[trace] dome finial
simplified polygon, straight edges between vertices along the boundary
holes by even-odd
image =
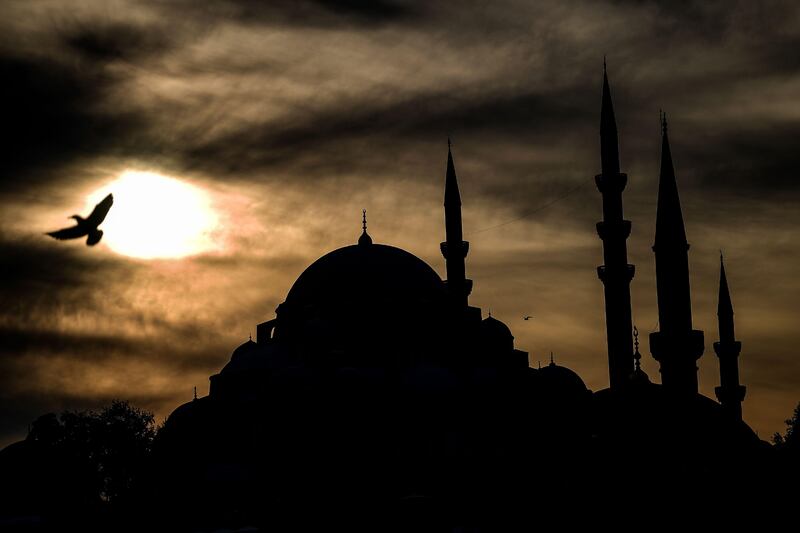
[[[552,350],[550,353],[550,363],[548,363],[552,366],[555,366],[554,357]]]
[[[634,324],[633,328],[634,344],[634,354],[635,368],[631,376],[631,381],[635,384],[646,384],[650,383],[649,377],[641,368],[641,355],[639,351],[639,339],[638,341],[639,334],[638,329]]]
[[[362,209],[362,234],[358,240],[358,245],[372,245],[372,238],[368,235],[367,230],[366,209]]]

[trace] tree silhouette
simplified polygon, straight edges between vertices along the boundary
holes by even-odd
[[[110,405],[97,412],[90,411],[80,412],[65,411],[58,416],[52,413],[41,416],[33,423],[27,440],[59,458],[66,468],[54,474],[59,476],[68,472],[71,479],[70,486],[77,492],[71,496],[87,503],[102,501],[113,503],[121,502],[131,495],[137,477],[144,469],[149,458],[156,429],[153,413],[135,407],[126,401],[114,400]]]
[[[794,410],[792,418],[785,420],[785,423],[787,427],[785,435],[781,435],[778,431],[773,435],[773,443],[778,447],[790,449],[800,449],[800,402]]]

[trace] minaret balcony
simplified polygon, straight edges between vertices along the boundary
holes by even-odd
[[[462,283],[461,282],[462,287],[461,291],[464,295],[468,296],[472,293],[474,282],[470,279],[464,279]],[[444,280],[443,284],[444,283],[446,290],[450,291],[454,290],[454,283],[447,281],[449,280]]]
[[[737,385],[735,386],[721,386],[715,387],[715,393],[719,402],[725,405],[733,402],[742,403],[746,395],[746,387],[742,385]]]
[[[704,332],[700,330],[691,330],[680,332],[667,332],[663,331],[655,332],[650,334],[650,350],[653,356],[657,361],[661,362],[672,359],[689,359],[696,360],[700,358],[704,351]]]
[[[610,279],[621,277],[624,281],[630,282],[633,278],[635,273],[635,266],[631,264],[626,264],[624,269],[616,268],[610,268],[606,265],[602,265],[597,267],[598,278],[604,283]]]
[[[596,226],[597,232],[600,238],[604,241],[608,238],[626,239],[630,236],[631,230],[631,222],[627,220],[619,220],[617,221],[602,221],[597,223]]]
[[[452,248],[454,255],[450,256],[452,242],[445,241],[440,243],[440,250],[445,259],[464,259],[468,255],[469,249],[469,241],[461,241],[460,245],[456,242]]]
[[[627,182],[627,173],[617,173],[615,174],[599,174],[595,176],[595,181],[599,191],[602,193],[620,193],[625,189]]]
[[[713,348],[716,354],[719,358],[730,357],[739,357],[741,350],[741,341],[729,341],[725,342],[719,341],[713,343]]]

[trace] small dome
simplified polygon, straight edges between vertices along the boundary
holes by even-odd
[[[558,365],[551,361],[550,364],[540,369],[539,374],[540,381],[544,386],[553,390],[582,393],[588,390],[585,384],[577,373],[565,367]]]
[[[358,244],[363,246],[366,245],[371,245],[373,242],[371,238],[368,234],[365,229],[362,234],[359,238],[358,240]]]
[[[480,331],[481,340],[484,348],[490,352],[503,351],[510,351],[514,349],[513,342],[514,338],[508,326],[490,315],[490,316],[481,322]]]
[[[509,327],[504,323],[490,316],[482,321],[481,326],[481,332],[485,335],[505,339],[509,338],[513,339],[514,338]]]
[[[257,368],[264,365],[265,358],[261,348],[255,341],[248,340],[233,351],[230,361],[221,370],[220,374],[227,374],[233,372],[245,371]]]
[[[233,360],[246,356],[256,350],[258,345],[250,339],[242,344],[233,351],[231,358]]]

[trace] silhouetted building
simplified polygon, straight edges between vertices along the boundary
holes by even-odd
[[[692,494],[691,476],[713,474],[718,480],[743,474],[729,470],[735,459],[761,447],[759,439],[740,419],[744,388],[738,383],[738,344],[733,335],[733,317],[723,269],[720,288],[720,342],[716,343],[722,381],[717,393],[722,405],[697,393],[697,360],[703,352],[703,333],[692,328],[687,241],[664,119],[654,251],[660,331],[650,335],[650,350],[661,365],[662,384],[653,383],[641,367],[638,334],[632,326],[630,284],[635,268],[628,263],[626,245],[632,224],[623,218],[622,194],[628,177],[620,172],[617,131],[608,77],[604,67],[600,134],[602,171],[595,179],[603,199],[603,219],[596,227],[603,244],[604,263],[597,272],[604,285],[610,388],[592,393],[577,373],[554,362],[539,369],[529,368],[527,353],[516,349],[510,327],[467,303],[474,284],[465,276],[469,244],[463,238],[460,194],[452,151],[448,143],[444,201],[445,239],[441,244],[448,279],[443,281],[431,267],[408,251],[375,242],[367,232],[366,211],[362,215],[362,232],[357,243],[334,250],[314,262],[299,276],[273,318],[257,326],[257,336],[235,349],[228,364],[211,378],[210,394],[179,407],[168,419],[158,448],[165,464],[165,495],[183,494],[190,506],[206,500],[210,510],[221,501],[246,501],[258,494],[246,512],[274,516],[310,504],[340,511],[357,503],[396,516],[468,515],[498,508],[513,509],[514,503],[548,494],[552,501],[609,500],[617,504],[643,490],[666,498],[677,485]],[[663,468],[658,477],[646,480],[630,458],[644,450],[659,457]],[[599,495],[584,480],[605,478],[614,489]],[[546,512],[557,513],[557,503]]]
[[[660,363],[663,386],[653,382],[641,368],[638,333],[632,326],[630,284],[635,268],[627,262],[626,243],[632,224],[623,218],[622,194],[628,177],[620,172],[617,131],[608,77],[604,67],[600,134],[602,171],[595,179],[603,199],[603,219],[596,227],[603,244],[604,262],[597,272],[604,285],[610,388],[592,393],[576,372],[551,362],[542,369],[529,368],[527,353],[516,349],[510,327],[467,303],[474,284],[465,276],[469,244],[463,238],[460,194],[452,151],[448,145],[444,199],[445,241],[441,243],[448,278],[444,282],[428,264],[405,250],[375,242],[367,232],[366,211],[362,215],[362,232],[357,243],[332,251],[314,262],[299,276],[272,319],[257,325],[257,336],[238,347],[220,373],[211,377],[210,394],[179,407],[167,420],[159,447],[170,482],[168,494],[185,492],[210,502],[259,494],[262,501],[273,501],[270,513],[280,513],[302,502],[336,502],[337,510],[353,500],[404,515],[437,509],[457,513],[502,506],[540,493],[592,498],[582,478],[605,475],[617,487],[614,500],[626,492],[668,490],[700,471],[724,476],[734,457],[761,445],[757,437],[740,419],[744,388],[738,383],[738,344],[733,335],[733,317],[723,269],[720,288],[720,342],[716,343],[723,383],[716,391],[723,406],[697,393],[697,360],[703,351],[703,333],[692,329],[687,242],[664,119],[655,251],[660,332],[650,334],[650,350]],[[659,479],[644,483],[629,457],[646,449],[660,457],[664,468]]]
[[[257,335],[236,348],[220,372],[210,377],[209,393],[176,408],[157,437],[153,487],[155,509],[186,530],[253,524],[301,531],[314,522],[328,524],[375,516],[368,530],[456,528],[494,531],[498,515],[528,525],[568,516],[591,501],[615,519],[626,516],[632,503],[650,497],[661,515],[695,505],[673,505],[677,497],[693,504],[708,495],[702,479],[714,479],[714,493],[724,497],[760,475],[759,451],[765,446],[740,418],[745,388],[739,384],[737,360],[741,345],[734,337],[733,314],[725,273],[721,265],[719,312],[720,340],[714,346],[720,361],[719,403],[698,393],[696,361],[703,352],[703,332],[692,329],[687,240],[664,119],[655,244],[659,331],[650,335],[650,350],[661,366],[661,384],[654,383],[641,368],[638,331],[632,327],[630,284],[635,268],[627,262],[626,243],[632,224],[623,218],[622,193],[628,177],[620,171],[617,133],[608,78],[604,68],[601,119],[601,173],[595,178],[603,200],[603,219],[596,227],[603,244],[604,263],[597,272],[604,285],[610,388],[592,392],[576,372],[551,361],[544,368],[529,368],[527,352],[516,349],[510,327],[468,303],[473,284],[466,276],[467,242],[463,239],[460,195],[452,152],[448,143],[444,201],[446,281],[421,259],[404,250],[374,241],[367,231],[366,211],[362,213],[362,232],[356,243],[325,253],[301,273],[271,319],[257,325]],[[639,458],[645,453],[658,459],[658,473],[643,473]],[[530,513],[531,502],[549,502]],[[18,448],[10,450],[7,457],[24,456]]]

